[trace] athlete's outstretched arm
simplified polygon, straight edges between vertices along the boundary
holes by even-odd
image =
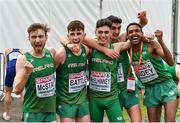
[[[101,52],[102,52],[106,55],[112,58],[116,58],[119,57],[119,52],[116,52],[115,50],[107,48],[103,46],[101,46],[98,44],[96,39],[87,38],[86,37],[83,41],[84,44],[91,48],[93,48],[100,51]]]
[[[116,51],[120,53],[123,51],[127,50],[131,48],[131,44],[129,40],[126,42],[121,42],[115,43],[113,44],[115,48]]]

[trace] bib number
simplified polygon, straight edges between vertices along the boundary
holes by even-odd
[[[42,98],[43,97],[49,97],[55,95],[55,75],[53,74],[51,75],[39,78],[37,78],[35,79],[36,85],[36,92],[37,96]]]
[[[111,73],[109,72],[97,72],[93,71],[91,72],[90,85],[90,89],[96,90],[97,91],[106,92],[110,92],[111,90]]]

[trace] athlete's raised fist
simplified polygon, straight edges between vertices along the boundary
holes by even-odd
[[[34,66],[28,61],[27,60],[24,66],[24,67],[26,74],[31,74],[33,71]]]
[[[163,33],[161,30],[156,30],[154,33],[159,43],[160,42],[162,41]]]

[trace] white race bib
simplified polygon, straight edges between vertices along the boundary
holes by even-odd
[[[143,82],[141,83],[147,83],[151,81],[156,79],[157,77],[158,79],[158,75],[152,64],[149,60],[145,61],[141,64],[141,65],[138,71],[138,75],[139,79]]]
[[[122,63],[119,63],[118,69],[117,80],[119,82],[123,82],[124,80],[124,75],[122,65]]]
[[[86,75],[84,71],[77,73],[71,73],[69,76],[69,93],[73,93],[81,91],[85,86],[86,88],[87,82],[87,80]]]
[[[55,77],[55,76],[56,75],[52,74],[51,75],[39,78],[37,78],[35,79],[36,87],[36,93],[38,97],[47,97],[55,95],[55,80],[56,82]]]
[[[97,90],[95,91],[110,92],[111,90],[111,72],[97,72],[93,71],[91,72],[90,85],[90,89]]]

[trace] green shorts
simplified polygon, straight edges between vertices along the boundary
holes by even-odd
[[[51,122],[56,120],[56,113],[54,112],[47,112],[43,113],[37,112],[38,113],[34,112],[27,112],[29,113],[24,113],[24,121],[27,122]]]
[[[124,106],[126,109],[129,109],[133,106],[137,104],[139,104],[138,92],[136,88],[136,91],[134,91],[128,92],[125,88],[125,90],[120,91],[119,96],[119,100],[122,110]]]
[[[104,112],[105,110],[107,115],[107,116],[109,120],[109,122],[124,122],[124,121],[120,105],[118,97],[117,99],[106,100],[104,99],[97,99],[91,98],[90,101],[90,115],[93,122],[103,122]]]
[[[73,105],[69,104],[64,104],[57,106],[56,112],[60,117],[71,118],[76,118],[84,116],[89,114],[89,104],[86,100],[86,102],[83,102],[79,104],[71,104]]]
[[[144,89],[146,87],[144,86],[143,85],[139,79],[137,77],[135,83],[136,81],[136,86],[140,91],[140,89]]]
[[[144,105],[148,107],[156,107],[162,105],[166,102],[173,100],[176,100],[178,96],[178,93],[176,83],[172,80],[171,79],[160,83],[158,83],[150,86],[146,86],[145,88],[144,101]]]

